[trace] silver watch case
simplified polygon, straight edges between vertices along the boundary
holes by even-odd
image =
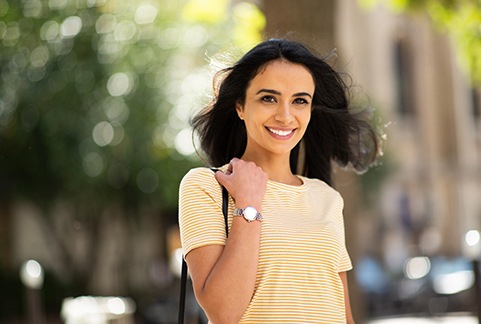
[[[233,212],[234,217],[235,216],[240,216],[244,217],[248,222],[256,221],[254,220],[262,221],[262,214],[257,211],[254,207],[249,206],[245,208],[235,208]]]

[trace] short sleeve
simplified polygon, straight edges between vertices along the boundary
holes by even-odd
[[[179,222],[181,241],[185,256],[195,248],[210,245],[225,245],[226,241],[225,225],[222,210],[222,197],[221,188],[214,175],[214,172],[207,168],[196,168],[189,171],[184,177],[181,182],[179,190]]]
[[[338,267],[338,272],[343,272],[351,270],[353,268],[351,260],[347,250],[345,238],[345,230],[343,212],[344,202],[341,196],[339,194],[340,206],[336,216],[337,218],[337,223],[340,242],[339,241],[340,247],[340,255]]]

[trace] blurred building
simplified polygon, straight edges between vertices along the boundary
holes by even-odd
[[[456,51],[448,36],[437,30],[425,12],[397,14],[381,6],[367,10],[361,9],[357,0],[326,1],[263,0],[267,21],[267,37],[289,36],[308,43],[323,54],[337,49],[336,68],[346,71],[353,78],[355,98],[373,106],[386,126],[384,130],[387,136],[381,165],[359,178],[348,173],[338,172],[336,185],[345,199],[345,216],[348,248],[356,268],[367,270],[356,278],[351,273],[353,308],[358,320],[375,313],[370,308],[362,293],[385,294],[375,304],[387,313],[403,310],[387,308],[403,303],[396,299],[411,298],[412,305],[405,312],[447,312],[450,301],[426,288],[428,273],[434,274],[437,260],[455,260],[449,265],[453,270],[462,258],[469,260],[465,236],[468,230],[481,230],[481,123],[480,90],[469,83],[467,73],[461,71]],[[419,262],[417,269],[419,280],[406,278],[406,263],[417,255],[429,257],[414,259],[413,265]],[[431,294],[425,303],[416,303],[423,289]],[[397,287],[394,280],[405,280]]]
[[[480,91],[469,84],[468,78],[459,67],[455,49],[447,36],[438,32],[425,14],[395,14],[382,7],[366,11],[360,9],[354,0],[338,1],[337,16],[337,45],[341,57],[347,64],[346,69],[368,95],[387,126],[386,156],[383,160],[390,172],[382,180],[381,189],[372,208],[363,212],[369,214],[360,217],[366,224],[361,226],[366,232],[359,237],[364,249],[370,249],[380,238],[375,233],[382,234],[382,247],[387,260],[394,264],[401,262],[411,254],[443,254],[451,257],[464,254],[464,236],[468,230],[480,230],[481,202],[481,112],[479,99]],[[378,231],[379,224],[383,224],[383,232]]]
[[[436,29],[424,12],[397,14],[381,6],[370,10],[361,10],[355,0],[338,1],[336,12],[336,46],[348,72],[367,95],[386,125],[387,140],[382,164],[363,177],[375,178],[378,188],[358,208],[355,215],[346,215],[347,229],[355,237],[353,242],[348,242],[354,254],[353,259],[358,266],[368,258],[378,261],[378,266],[391,276],[387,278],[379,277],[379,272],[374,272],[378,286],[394,275],[405,276],[406,261],[417,256],[428,256],[431,260],[429,267],[433,267],[434,257],[448,260],[472,258],[464,236],[469,230],[481,230],[481,124],[480,89],[470,84],[468,74],[461,70],[455,47],[449,37]],[[420,307],[426,307],[423,311],[432,312],[436,308],[449,312],[448,301],[440,307],[433,297],[433,304],[414,305],[411,311],[420,311]],[[358,193],[365,196],[366,187],[361,185]],[[418,286],[412,294],[422,294]],[[348,192],[353,189],[343,187]]]

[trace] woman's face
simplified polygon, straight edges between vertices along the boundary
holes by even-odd
[[[238,104],[236,108],[239,116],[245,122],[247,133],[247,147],[244,155],[248,155],[253,158],[267,154],[273,156],[277,155],[288,156],[292,150],[302,138],[308,125],[311,114],[312,99],[314,95],[314,82],[309,70],[302,65],[281,60],[277,60],[269,63],[252,79],[246,91],[245,101],[244,105]]]

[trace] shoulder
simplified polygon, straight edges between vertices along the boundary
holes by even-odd
[[[183,188],[190,186],[197,186],[204,187],[212,185],[217,183],[216,178],[215,180],[214,172],[210,169],[206,167],[198,167],[190,170],[184,176],[181,181],[180,187]]]
[[[331,200],[335,201],[343,205],[343,199],[340,193],[334,188],[325,182],[319,179],[314,178],[300,177],[303,182],[308,186],[309,191],[317,196],[324,198],[324,197]]]
[[[297,176],[310,188],[308,189],[321,190],[333,193],[338,193],[338,191],[325,182],[319,179],[315,178],[310,178],[302,176]]]
[[[188,181],[192,179],[198,179],[196,180],[203,179],[207,179],[212,177],[214,173],[210,168],[204,167],[197,167],[189,170],[185,175],[182,180],[183,181]]]

